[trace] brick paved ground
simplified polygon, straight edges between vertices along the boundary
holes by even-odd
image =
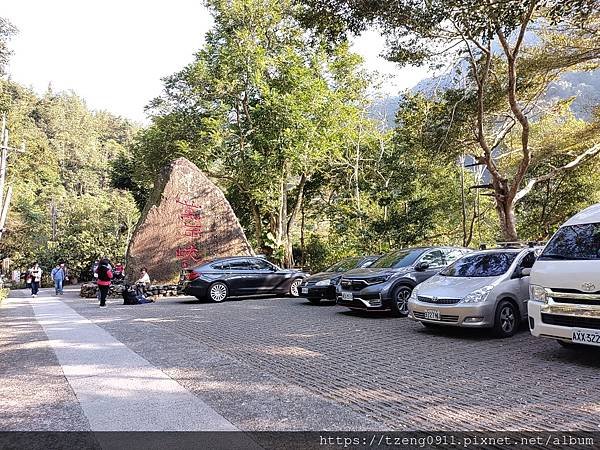
[[[91,300],[65,299],[70,306],[102,327],[192,391],[200,395],[219,412],[243,429],[368,429],[391,428],[399,430],[531,430],[600,429],[600,393],[595,384],[600,368],[600,353],[595,350],[565,350],[552,341],[532,338],[526,329],[511,339],[496,340],[481,332],[454,330],[449,332],[431,331],[407,319],[351,313],[338,306],[312,306],[302,299],[248,299],[220,304],[198,303],[189,298],[169,298],[150,305],[123,306],[113,302],[106,311],[99,310]]]

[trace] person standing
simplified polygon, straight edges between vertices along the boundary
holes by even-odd
[[[98,276],[97,271],[100,264],[100,260],[98,259],[96,259],[92,265],[91,271],[92,273],[92,281],[96,282],[98,278]]]
[[[66,271],[64,263],[60,263],[53,269],[51,273],[51,277],[54,283],[55,287],[55,295],[63,295],[63,285],[66,278]]]
[[[31,291],[33,299],[37,296],[39,289],[43,271],[42,270],[37,262],[35,262],[32,268],[29,269],[29,273],[31,277]]]
[[[107,298],[113,276],[112,270],[110,265],[108,259],[102,259],[97,270],[98,277],[97,280],[98,289],[100,294],[100,307],[106,307],[106,298]]]
[[[117,263],[114,268],[113,272],[114,276],[114,280],[115,282],[119,281],[119,282],[124,280],[124,265],[121,263]]]

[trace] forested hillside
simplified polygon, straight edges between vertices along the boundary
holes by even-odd
[[[128,238],[138,217],[138,210],[131,194],[127,191],[114,189],[111,183],[111,162],[127,151],[136,130],[130,123],[105,112],[91,112],[82,99],[69,92],[55,93],[50,89],[41,97],[15,82],[0,80],[0,111],[7,112],[11,143],[26,144],[26,153],[10,155],[8,180],[14,188],[13,200],[1,244],[2,255],[10,258],[15,268],[24,267],[36,260],[44,267],[49,268],[61,260],[67,261],[74,276],[79,277],[98,256],[105,255],[115,259],[123,258]]]
[[[9,175],[15,189],[14,201],[1,245],[2,254],[23,265],[37,258],[47,264],[63,258],[79,270],[100,254],[120,259],[156,172],[168,162],[183,155],[198,165],[224,190],[256,250],[285,265],[309,265],[315,270],[347,254],[384,252],[394,248],[425,244],[456,244],[470,246],[498,240],[547,239],[567,217],[600,199],[600,116],[594,99],[576,91],[557,93],[564,80],[585,79],[587,84],[598,83],[600,16],[584,8],[562,9],[544,4],[489,12],[470,2],[437,1],[426,7],[403,1],[370,5],[316,0],[206,0],[215,21],[205,43],[188,65],[164,80],[164,93],[147,105],[151,123],[141,129],[108,113],[90,111],[76,94],[48,91],[41,97],[5,77],[1,82],[0,112],[8,112],[12,143],[26,142],[27,154],[11,156]],[[375,23],[388,38],[389,57],[400,64],[427,62],[440,42],[450,46],[457,65],[465,68],[446,89],[434,96],[406,92],[396,101],[393,125],[372,114],[376,77],[348,45],[348,31],[358,32]],[[518,34],[537,27],[539,40],[529,46],[518,40]],[[456,29],[445,30],[444,14],[454,14]],[[587,114],[574,114],[572,104],[586,101]],[[403,16],[415,18],[402,26],[392,18]],[[398,37],[415,38],[412,48]]]

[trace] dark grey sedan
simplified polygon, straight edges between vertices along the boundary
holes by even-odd
[[[289,269],[283,269],[262,258],[254,257],[230,257],[215,259],[189,271],[183,290],[185,294],[194,296],[202,300],[207,299],[214,302],[221,302],[232,296],[266,295],[277,294],[289,295],[295,297],[299,297],[299,287],[302,281],[308,274],[299,270]]]

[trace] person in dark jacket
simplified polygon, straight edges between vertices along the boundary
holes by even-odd
[[[97,276],[98,274],[97,282],[98,288],[100,295],[100,307],[106,307],[106,300],[110,287],[113,276],[112,270],[108,259],[102,259],[97,270]]]

